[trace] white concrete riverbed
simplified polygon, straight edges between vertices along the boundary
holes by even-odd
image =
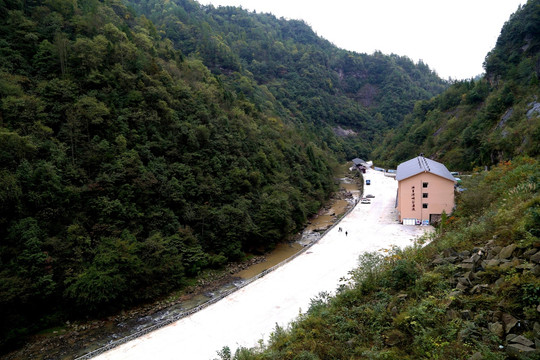
[[[190,316],[106,352],[96,358],[101,360],[167,359],[206,360],[218,358],[217,351],[228,345],[233,352],[239,347],[256,347],[260,338],[267,341],[276,324],[285,327],[300,313],[307,311],[311,299],[323,291],[334,293],[341,278],[347,276],[348,272],[357,266],[358,257],[363,253],[389,248],[393,245],[403,247],[409,245],[416,238],[432,227],[404,226],[397,222],[394,208],[397,186],[397,181],[373,170],[368,170],[364,177],[371,180],[371,185],[365,187],[365,194],[375,195],[370,204],[359,204],[317,243],[293,260],[210,306]]]

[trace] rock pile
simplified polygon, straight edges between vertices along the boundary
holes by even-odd
[[[507,274],[518,274],[523,275],[528,272],[536,278],[540,273],[540,252],[537,247],[519,248],[515,243],[504,247],[496,244],[496,240],[492,239],[484,247],[477,247],[469,251],[458,252],[453,249],[446,249],[436,256],[432,263],[434,267],[451,264],[455,269],[454,277],[450,280],[455,289],[449,294],[451,303],[457,298],[477,297],[482,294],[489,295],[496,295],[504,288],[509,287]],[[514,359],[540,359],[540,322],[521,318],[510,308],[506,307],[506,300],[502,299],[496,307],[487,311],[487,331],[500,339],[501,349],[505,349],[507,357]],[[449,318],[460,318],[465,321],[472,321],[476,315],[469,310],[456,311],[449,306],[447,312]],[[536,304],[536,320],[540,311],[540,304]],[[464,333],[460,336],[475,336],[470,333]]]

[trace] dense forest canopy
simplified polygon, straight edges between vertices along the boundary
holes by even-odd
[[[471,170],[476,167],[488,166],[502,161],[509,160],[520,154],[525,154],[536,157],[540,154],[540,89],[539,85],[540,69],[540,6],[538,1],[530,1],[515,12],[503,28],[495,47],[486,57],[484,65],[486,73],[482,78],[454,82],[449,89],[432,99],[421,101],[416,104],[412,113],[406,116],[402,125],[388,132],[378,148],[373,153],[374,157],[385,160],[389,166],[395,166],[402,161],[422,152],[427,156],[438,159],[456,170]]]
[[[164,3],[157,1],[141,2],[131,0],[132,5],[153,21],[159,32],[163,33],[188,55],[196,53],[215,74],[237,74],[232,77],[223,77],[238,91],[244,94],[261,106],[266,102],[258,100],[257,90],[261,87],[270,92],[286,112],[280,114],[292,116],[299,122],[340,124],[362,130],[364,135],[371,137],[380,130],[399,123],[418,99],[428,99],[442,91],[448,85],[423,63],[415,64],[408,58],[395,55],[388,56],[378,53],[371,55],[353,53],[339,49],[327,41],[318,37],[311,28],[302,21],[279,19],[270,14],[255,14],[233,7],[200,6],[192,0],[178,0]],[[247,86],[254,80],[258,86]]]
[[[233,8],[203,7],[193,1],[122,2],[117,0],[9,0],[0,2],[0,282],[1,348],[12,346],[25,335],[72,318],[94,316],[153,299],[186,285],[205,269],[221,267],[228,262],[242,259],[247,252],[265,251],[301,229],[309,216],[317,211],[335,188],[332,169],[337,160],[368,155],[370,143],[387,127],[399,124],[416,100],[429,99],[447,86],[424,64],[414,64],[408,57],[356,54],[338,49],[316,36],[306,24]],[[357,137],[341,138],[332,130],[339,125],[357,131]]]

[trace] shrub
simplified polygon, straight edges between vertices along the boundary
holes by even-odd
[[[415,263],[409,260],[405,259],[399,259],[390,270],[388,279],[390,287],[395,290],[402,290],[407,288],[415,282],[419,275],[419,272],[416,267]]]

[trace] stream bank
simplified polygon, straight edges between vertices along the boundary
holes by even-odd
[[[354,206],[359,196],[358,186],[354,177],[344,175],[339,179],[340,188],[331,198],[328,204],[310,219],[305,229],[295,237],[293,242],[280,244],[270,253],[260,256],[253,256],[248,261],[228,265],[225,271],[211,271],[198,280],[197,284],[184,289],[181,295],[171,296],[152,303],[125,311],[105,319],[86,322],[66,323],[67,326],[36,335],[21,349],[7,355],[4,359],[71,359],[79,357],[132,334],[157,326],[196,310],[206,303],[212,302],[242,286],[247,281],[293,256],[305,247],[317,241],[326,230],[339,220],[341,216]]]

